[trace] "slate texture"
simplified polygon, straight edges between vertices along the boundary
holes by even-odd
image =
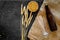
[[[21,28],[20,30],[21,26],[21,21],[20,8],[20,0],[19,2],[17,1],[0,1],[0,40],[20,40],[21,38]]]

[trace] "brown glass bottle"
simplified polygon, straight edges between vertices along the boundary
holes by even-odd
[[[56,23],[54,17],[51,12],[47,4],[45,7],[47,20],[51,31],[56,31],[57,29]]]

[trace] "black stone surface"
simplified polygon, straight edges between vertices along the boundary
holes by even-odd
[[[21,4],[19,0],[19,2],[17,1],[0,1],[0,40],[21,40],[21,21],[20,8],[20,4]]]

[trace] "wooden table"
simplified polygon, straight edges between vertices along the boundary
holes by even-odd
[[[53,5],[52,3],[49,3],[49,7],[50,7],[52,14],[54,15],[58,30],[57,31],[51,32],[46,18],[45,9],[43,11],[39,11],[38,15],[37,16],[30,30],[28,37],[30,38],[30,40],[60,40],[60,18],[59,18],[60,16],[59,16],[60,14],[59,14],[60,12],[59,11],[60,11],[60,9],[59,10],[57,8],[60,7],[60,6],[56,7],[57,4],[55,4]],[[41,26],[39,25],[39,23],[38,23],[38,17],[41,15],[43,16],[43,19],[44,19],[45,29],[46,29],[46,31],[49,33],[47,38],[44,37],[42,33],[42,29],[41,29]],[[56,5],[54,6],[54,5]],[[55,8],[54,7],[55,7]]]

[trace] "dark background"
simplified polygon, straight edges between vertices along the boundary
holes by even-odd
[[[19,2],[17,1],[0,1],[0,40],[21,40],[21,21],[20,8],[21,7],[20,4],[21,4],[19,0]]]
[[[21,40],[21,32],[22,22],[21,24],[22,20],[21,19],[22,17],[20,13],[22,12],[20,12],[21,10],[21,3],[23,3],[24,7],[26,5],[27,7],[28,2],[32,0],[17,0],[19,1],[15,0],[1,0],[3,1],[0,0],[0,40]],[[36,17],[38,12],[40,8],[42,3],[43,3],[43,0],[34,0],[37,1],[39,5],[39,9],[35,12],[32,13],[33,17],[33,19],[31,21],[30,25],[29,25],[27,30],[28,30],[29,33],[29,31],[35,19],[35,17]],[[27,32],[27,36],[28,34]],[[29,11],[29,13],[30,13],[30,12]]]

